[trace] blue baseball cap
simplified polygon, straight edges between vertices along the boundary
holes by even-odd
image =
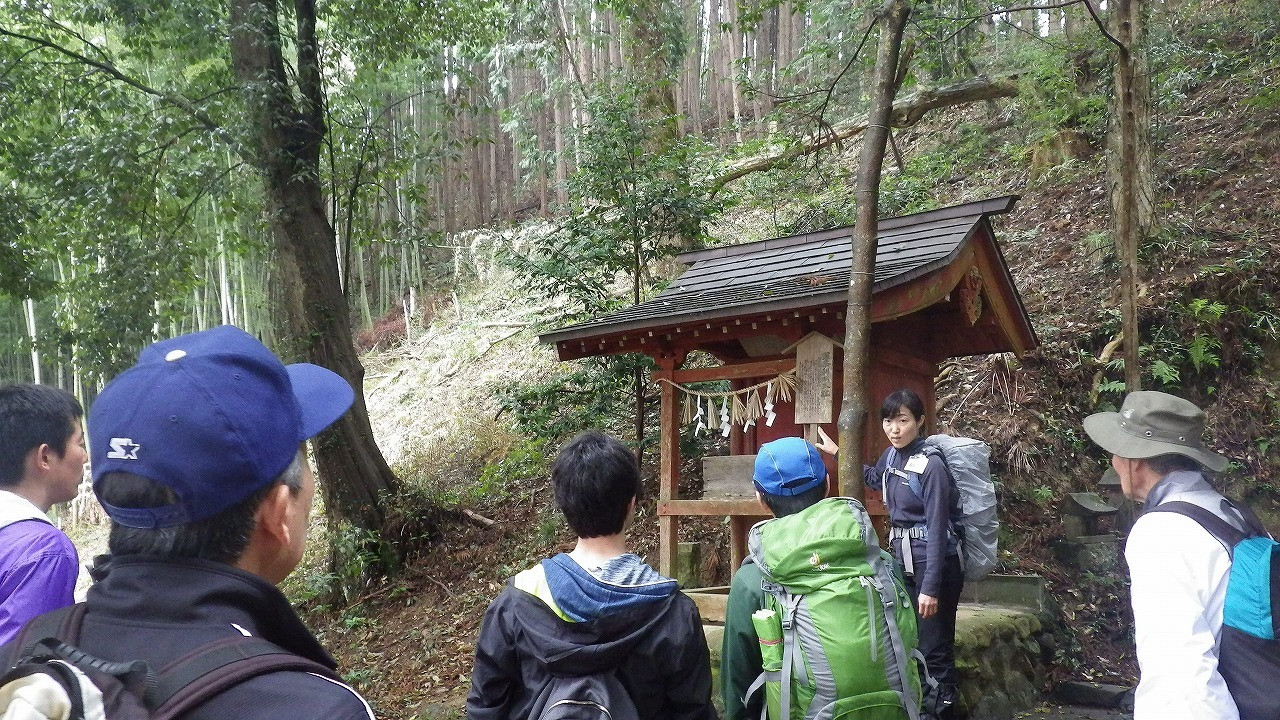
[[[786,437],[766,443],[761,446],[756,457],[753,475],[753,482],[757,490],[763,494],[778,496],[792,496],[801,494],[826,482],[827,471],[817,448],[800,437]]]
[[[326,368],[304,363],[286,366],[259,341],[238,327],[226,325],[154,343],[141,352],[137,364],[112,380],[93,402],[88,419],[92,474],[95,490],[104,474],[119,471],[142,476],[170,488],[179,499],[172,505],[148,508],[125,508],[102,503],[107,514],[120,525],[138,528],[166,527],[206,519],[228,508],[275,481],[297,455],[299,443],[319,433],[343,415],[353,402],[354,390],[344,378]]]

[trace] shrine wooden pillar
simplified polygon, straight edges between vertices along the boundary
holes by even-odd
[[[680,402],[673,382],[677,357],[661,357],[657,359],[660,370],[657,377],[668,381],[659,381],[660,389],[659,495],[659,504],[676,499],[679,479]],[[674,577],[677,552],[679,515],[659,513],[659,572],[668,577]]]

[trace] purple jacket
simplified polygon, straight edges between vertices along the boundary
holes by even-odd
[[[76,549],[67,536],[51,524],[34,505],[8,491],[0,491],[0,644],[9,641],[28,620],[43,613],[73,604],[79,564]]]

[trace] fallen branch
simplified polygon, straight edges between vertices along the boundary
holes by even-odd
[[[463,508],[461,511],[466,517],[482,527],[489,528],[497,524],[497,521],[491,519],[481,515],[469,509]]]
[[[1122,343],[1124,339],[1124,333],[1120,331],[1103,349],[1096,361],[1102,366],[1094,374],[1090,395],[1091,404],[1096,404],[1099,394],[1099,390],[1107,364],[1115,351]]]
[[[472,358],[473,361],[487,354],[490,349],[495,345],[510,338],[514,337],[521,332],[521,328],[517,328],[491,341]]]
[[[895,101],[890,121],[891,127],[902,128],[916,125],[930,110],[1018,95],[1016,76],[1005,76],[998,79],[982,76],[943,87],[925,88]],[[751,173],[770,169],[778,165],[816,152],[860,134],[867,129],[867,121],[865,117],[853,121],[835,125],[828,131],[811,136],[799,144],[771,154],[747,159],[731,167],[728,172],[713,181],[711,195],[715,194],[729,183]]]

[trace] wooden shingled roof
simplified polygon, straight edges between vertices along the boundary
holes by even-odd
[[[843,303],[847,297],[852,249],[852,226],[686,253],[677,258],[691,267],[650,300],[589,321],[542,334],[541,341],[556,344],[561,359],[604,353],[576,351],[605,338],[686,323],[711,321],[762,313]],[[991,237],[987,216],[1009,212],[1018,196],[1007,196],[884,220],[879,223],[873,294],[878,294],[948,266],[963,252],[968,241],[982,228]],[[988,279],[1012,289],[1012,280],[1002,260],[998,263],[1001,277]],[[1015,290],[1012,295],[1034,345],[1034,336]]]

